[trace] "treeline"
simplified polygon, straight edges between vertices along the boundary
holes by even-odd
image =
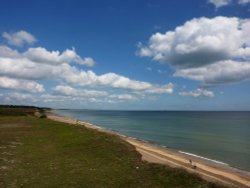
[[[18,105],[0,105],[0,117],[1,115],[10,116],[14,116],[18,115],[19,116],[34,115],[40,117],[45,117],[45,112],[46,110],[50,110],[50,108],[38,107],[34,106]]]
[[[33,106],[23,105],[1,105],[0,103],[0,108],[8,108],[23,109],[36,109],[45,110],[49,110],[52,108],[42,107]]]

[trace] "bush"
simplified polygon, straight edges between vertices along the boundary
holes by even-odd
[[[38,118],[46,118],[48,117],[44,114],[43,114]]]

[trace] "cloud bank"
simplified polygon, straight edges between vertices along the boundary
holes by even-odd
[[[165,85],[162,86],[141,81],[135,80],[113,73],[108,73],[100,75],[96,75],[93,71],[88,71],[80,70],[74,66],[70,65],[70,62],[74,61],[75,57],[79,57],[74,51],[68,50],[60,54],[59,52],[50,52],[45,49],[37,48],[28,49],[28,51],[23,53],[22,54],[6,46],[0,46],[0,49],[3,49],[0,55],[0,75],[9,77],[14,78],[30,80],[46,80],[50,79],[55,80],[61,80],[68,84],[72,85],[81,86],[102,86],[115,88],[124,89],[135,91],[144,91],[148,93],[172,93],[173,89],[173,84]],[[40,50],[45,53],[38,53],[37,50],[40,51]]]
[[[82,57],[77,53],[75,49],[66,49],[61,52],[57,50],[50,51],[43,47],[37,47],[27,48],[26,51],[21,52],[16,49],[2,44],[0,47],[0,89],[11,90],[15,90],[20,92],[20,98],[17,92],[14,93],[2,94],[2,101],[9,101],[11,100],[19,102],[23,99],[23,101],[30,99],[30,101],[59,102],[68,101],[95,102],[101,103],[105,102],[112,103],[116,101],[121,102],[143,99],[145,95],[158,94],[171,94],[174,89],[174,84],[170,83],[162,85],[152,83],[133,79],[111,72],[99,75],[91,70],[83,70],[87,67],[92,67],[95,63],[94,59],[90,57]],[[21,46],[26,43],[31,44],[36,41],[34,36],[25,31],[20,31],[12,34],[4,33],[3,36],[10,45]],[[42,93],[40,96],[28,94],[29,93]],[[54,87],[49,88],[46,86],[53,82]]]

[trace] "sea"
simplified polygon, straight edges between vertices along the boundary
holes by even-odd
[[[123,111],[101,110],[55,110],[54,113],[94,124],[95,125],[110,130],[114,131],[120,134],[136,138],[156,144],[165,147],[177,150],[177,151],[191,154],[217,161],[236,168],[250,172],[250,112],[226,112],[218,111],[214,112],[210,111]]]

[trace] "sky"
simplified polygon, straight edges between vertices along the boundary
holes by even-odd
[[[250,0],[194,0],[190,1],[176,0],[128,0],[124,1],[112,0],[99,1],[95,0],[56,0],[52,1],[10,0],[2,0],[0,15],[0,104],[32,105],[56,108],[89,109],[140,110],[250,110]]]

